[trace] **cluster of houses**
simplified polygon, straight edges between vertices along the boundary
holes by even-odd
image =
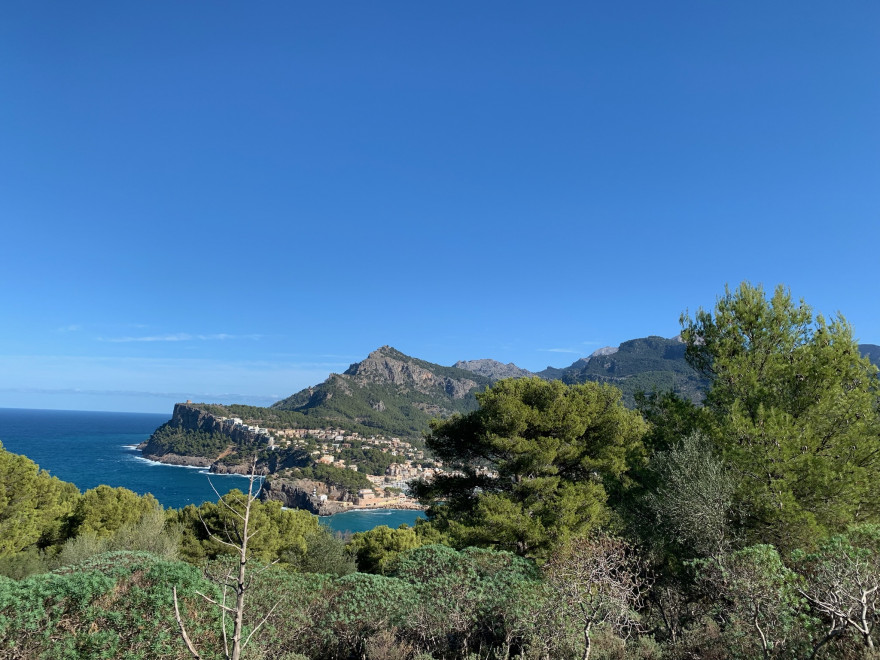
[[[311,453],[317,463],[355,471],[359,469],[355,463],[348,463],[340,457],[341,451],[356,446],[363,448],[373,448],[397,456],[399,462],[392,463],[387,469],[385,475],[366,475],[374,487],[373,491],[361,492],[359,506],[369,506],[373,501],[388,500],[380,494],[388,488],[398,490],[405,494],[407,490],[407,482],[419,478],[429,480],[442,471],[442,463],[435,461],[428,466],[424,452],[406,441],[396,437],[375,436],[363,437],[360,433],[331,428],[269,428],[246,424],[242,419],[220,417],[219,421],[227,431],[246,431],[252,434],[256,442],[265,441],[267,448],[272,449],[291,447],[312,448]]]

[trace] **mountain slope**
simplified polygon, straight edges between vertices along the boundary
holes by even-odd
[[[511,378],[530,377],[535,375],[534,373],[519,367],[512,363],[505,364],[492,359],[481,359],[477,360],[463,361],[456,362],[452,367],[462,369],[484,376],[493,380],[497,380],[505,378]]]
[[[454,367],[446,367],[407,356],[388,345],[374,351],[363,361],[352,365],[342,374],[333,374],[319,386],[307,388],[275,404],[271,408],[295,411],[317,419],[349,421],[387,433],[409,436],[418,436],[428,428],[428,421],[435,417],[446,417],[456,412],[467,412],[477,408],[475,393],[492,383],[490,378]]]
[[[880,346],[871,344],[860,344],[859,349],[861,354],[866,357],[876,366],[880,367]]]
[[[623,391],[625,404],[632,405],[636,391],[646,392],[672,390],[684,397],[696,401],[701,401],[708,386],[708,381],[693,370],[684,358],[685,346],[678,338],[666,339],[655,335],[623,342],[616,350],[601,349],[588,358],[579,360],[566,369],[557,377],[569,384],[581,383],[589,381],[609,383],[618,387]]]

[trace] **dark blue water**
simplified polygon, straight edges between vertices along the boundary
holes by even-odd
[[[135,447],[170,417],[164,414],[69,411],[0,408],[0,440],[7,451],[25,455],[54,476],[74,484],[82,491],[104,484],[124,487],[140,494],[152,493],[163,506],[175,508],[218,499],[211,485],[222,495],[234,488],[247,490],[247,478],[237,475],[209,475],[207,469],[164,465],[143,459]],[[403,523],[412,524],[421,513],[410,511],[353,511],[321,519],[332,529],[340,531],[364,531],[379,525],[398,526]]]

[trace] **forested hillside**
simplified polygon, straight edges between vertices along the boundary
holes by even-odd
[[[419,436],[426,430],[431,419],[447,417],[455,412],[467,412],[476,408],[475,392],[491,384],[490,378],[453,367],[446,367],[410,357],[386,345],[371,353],[364,361],[354,364],[344,374],[332,374],[324,383],[301,391],[273,405],[272,409],[300,413],[308,418],[353,423],[392,435]]]

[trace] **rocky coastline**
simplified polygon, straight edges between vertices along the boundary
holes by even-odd
[[[215,463],[212,459],[204,457],[188,456],[171,453],[167,453],[162,455],[155,455],[143,452],[143,449],[146,443],[141,443],[136,449],[141,450],[143,458],[154,462],[177,466],[194,467],[210,467]]]

